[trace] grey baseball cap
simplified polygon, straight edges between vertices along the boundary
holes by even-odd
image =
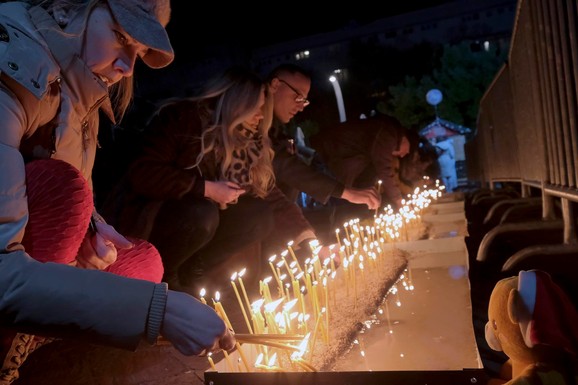
[[[148,47],[148,51],[142,58],[147,65],[152,68],[161,68],[170,64],[174,58],[174,52],[165,28],[169,21],[171,11],[170,0],[107,0],[114,18],[131,37],[140,43]]]

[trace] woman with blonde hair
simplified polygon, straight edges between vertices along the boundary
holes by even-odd
[[[142,152],[131,165],[124,181],[105,205],[106,218],[129,235],[145,238],[157,247],[163,260],[165,272],[163,280],[172,288],[198,295],[194,284],[203,269],[217,264],[245,246],[265,238],[273,225],[273,214],[265,199],[274,187],[274,175],[272,167],[273,151],[267,134],[272,120],[272,105],[263,81],[251,71],[235,66],[207,84],[200,96],[170,100],[164,103],[154,115],[147,128]]]
[[[132,78],[136,60],[140,58],[151,68],[165,67],[172,62],[174,55],[165,27],[170,19],[170,0],[31,0],[2,2],[0,8],[0,259],[0,383],[9,383],[18,377],[18,368],[42,338],[31,335],[74,338],[134,350],[143,339],[153,344],[161,334],[184,354],[191,355],[219,347],[231,348],[234,340],[213,309],[182,293],[167,291],[167,285],[160,282],[164,270],[158,252],[149,242],[124,238],[94,211],[91,176],[96,150],[100,110],[113,121],[121,118],[132,96]]]

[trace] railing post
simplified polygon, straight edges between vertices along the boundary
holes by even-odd
[[[578,243],[577,241],[575,225],[575,221],[573,213],[573,202],[566,198],[561,198],[562,210],[563,219],[564,227],[564,244],[574,244]]]

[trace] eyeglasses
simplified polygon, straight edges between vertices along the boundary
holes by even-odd
[[[286,85],[297,95],[295,99],[295,102],[302,104],[303,104],[303,108],[304,107],[310,104],[310,101],[306,98],[296,89],[292,86],[286,81],[278,78],[278,80]]]

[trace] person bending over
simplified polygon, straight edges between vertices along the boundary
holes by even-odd
[[[11,1],[0,4],[0,122],[0,264],[0,363],[0,380],[9,383],[18,377],[18,369],[31,350],[44,336],[72,338],[134,350],[142,339],[154,343],[161,334],[183,354],[192,355],[219,347],[231,349],[234,339],[214,310],[188,295],[167,290],[167,285],[160,282],[164,268],[158,252],[150,243],[123,237],[94,211],[91,177],[97,143],[99,110],[113,120],[121,118],[132,96],[132,77],[136,59],[140,57],[149,67],[158,68],[171,64],[174,54],[165,29],[170,17],[169,0],[48,0],[40,2]]]

